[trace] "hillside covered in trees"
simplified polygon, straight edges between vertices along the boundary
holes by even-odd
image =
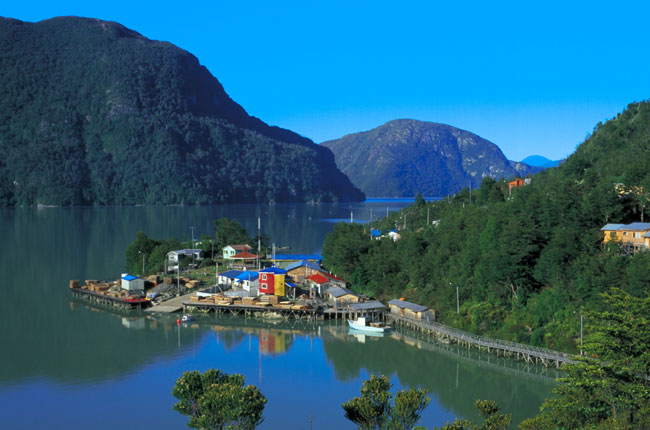
[[[650,103],[632,103],[615,118],[595,127],[593,132],[562,165],[535,175],[531,184],[508,191],[506,182],[484,177],[481,187],[470,194],[466,188],[451,198],[433,202],[417,199],[414,205],[373,224],[372,228],[399,229],[402,237],[399,241],[370,239],[369,225],[339,224],[326,239],[323,250],[325,266],[350,281],[353,289],[384,298],[402,297],[433,307],[444,322],[478,333],[568,351],[579,350],[581,314],[588,310],[607,310],[600,295],[614,287],[638,297],[645,297],[650,291],[650,251],[623,257],[617,245],[603,246],[601,229],[607,222],[624,223],[648,220],[646,208],[650,194]],[[456,313],[456,287],[460,293],[460,314]]]
[[[228,96],[219,82],[193,55],[168,43],[149,40],[117,23],[84,18],[62,17],[34,23],[0,18],[0,143],[3,155],[0,165],[0,206],[17,205],[205,204],[222,202],[357,201],[365,198],[336,167],[332,152],[290,131],[270,126],[251,116]]]
[[[391,121],[370,131],[351,134],[338,139],[321,143],[333,151],[338,166],[367,196],[382,197],[412,197],[419,193],[426,196],[446,196],[455,193],[468,186],[479,187],[484,176],[497,179],[528,175],[544,169],[530,166],[522,162],[513,162],[508,160],[497,145],[470,132],[444,124],[405,119]]]

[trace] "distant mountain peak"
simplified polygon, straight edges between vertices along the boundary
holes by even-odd
[[[446,124],[409,119],[396,119],[368,131],[346,135],[339,139],[321,143],[333,151],[339,168],[350,177],[352,182],[369,196],[386,197],[410,197],[419,193],[430,196],[441,196],[454,193],[469,185],[478,186],[484,177],[496,178],[522,176],[539,170],[521,163],[513,166],[496,145],[473,133]]]

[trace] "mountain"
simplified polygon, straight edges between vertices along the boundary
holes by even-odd
[[[545,168],[556,167],[560,164],[562,160],[556,160],[554,161],[542,156],[538,155],[533,155],[525,158],[520,162],[532,166],[541,167]]]
[[[337,169],[332,152],[291,131],[271,126],[252,116],[230,98],[218,80],[191,54],[167,42],[153,41],[117,23],[76,17],[61,17],[34,23],[0,18],[0,145],[4,157],[0,162],[0,205],[22,205],[205,204],[226,202],[359,201],[365,196]]]
[[[339,139],[321,143],[321,145],[331,149],[335,155],[338,167],[349,176],[353,184],[370,196],[393,197],[410,197],[420,193],[426,196],[442,196],[452,194],[470,185],[478,188],[483,178],[510,178],[518,175],[522,176],[542,170],[520,163],[510,162],[496,145],[472,133],[448,125],[407,119],[391,121],[370,131],[347,135]]]

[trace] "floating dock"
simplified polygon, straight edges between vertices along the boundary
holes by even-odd
[[[77,288],[70,288],[73,297],[93,303],[125,310],[142,309],[149,307],[151,301],[144,299],[132,299],[119,297],[115,297],[91,291],[87,289]]]

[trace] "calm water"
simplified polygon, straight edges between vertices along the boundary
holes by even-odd
[[[291,253],[319,253],[325,235],[333,226],[333,220],[349,219],[351,210],[357,222],[375,218],[409,204],[405,201],[375,200],[361,204],[252,206],[198,207],[62,208],[0,210],[0,271],[2,275],[0,309],[0,412],[4,428],[185,428],[186,419],[170,409],[175,400],[170,393],[175,381],[185,370],[216,368],[246,375],[246,381],[259,387],[269,399],[262,428],[309,428],[310,418],[314,429],[354,428],[343,416],[341,404],[359,393],[361,382],[370,374],[380,373],[390,376],[395,387],[421,385],[430,390],[432,399],[422,423],[430,428],[458,416],[477,418],[472,405],[476,398],[494,399],[518,421],[534,414],[553,386],[552,374],[485,355],[481,357],[450,346],[432,344],[406,331],[382,338],[349,335],[346,327],[332,323],[307,324],[303,322],[264,324],[253,319],[204,317],[191,326],[177,328],[172,317],[144,317],[137,313],[109,312],[71,300],[67,286],[69,279],[114,279],[124,267],[124,251],[139,229],[156,238],[190,238],[192,225],[196,236],[212,231],[212,219],[227,216],[237,219],[253,234],[258,212],[262,217],[262,230],[278,244],[292,246]]]

